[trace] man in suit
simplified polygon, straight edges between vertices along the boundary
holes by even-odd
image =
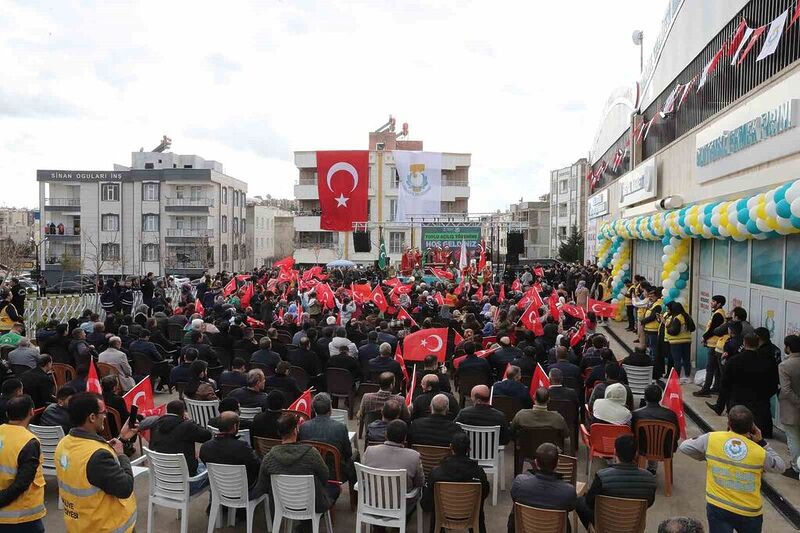
[[[369,361],[379,356],[378,331],[369,331],[366,342],[358,348],[358,356],[360,365],[365,368]]]
[[[570,362],[568,358],[569,353],[566,347],[562,346],[558,346],[555,348],[556,358],[556,362],[548,366],[548,371],[555,368],[560,370],[565,381],[574,382],[581,390],[583,386],[580,367]]]
[[[239,416],[233,410],[220,413],[217,421],[219,432],[215,437],[207,441],[200,446],[199,458],[204,464],[213,463],[232,465],[244,465],[246,469],[248,486],[252,489],[258,480],[260,464],[259,460],[250,444],[238,438],[237,434],[240,426]]]
[[[491,383],[491,366],[488,361],[475,355],[477,348],[476,344],[473,342],[464,342],[464,349],[466,356],[460,363],[458,367],[457,372],[463,373],[467,372],[471,373],[476,372],[483,374],[485,383]]]
[[[261,369],[256,368],[247,372],[247,386],[235,389],[228,394],[228,397],[234,398],[239,401],[241,407],[259,407],[263,410],[267,408],[268,403],[267,396],[263,391],[265,386],[265,376]]]
[[[339,353],[329,358],[327,362],[327,368],[338,368],[346,370],[351,374],[356,381],[361,380],[361,369],[356,358],[350,355],[348,346],[342,346]]]
[[[532,402],[528,388],[521,382],[521,371],[519,367],[512,365],[508,367],[505,379],[494,384],[493,389],[493,394],[499,396],[506,396],[518,399],[522,408],[531,408]]]
[[[440,366],[436,356],[434,355],[427,355],[423,361],[423,369],[417,372],[417,380],[419,383],[425,375],[432,374],[437,376],[440,390],[448,393],[452,392],[449,378],[444,367]]]
[[[501,347],[495,352],[489,355],[489,362],[496,376],[502,376],[507,365],[509,364],[515,359],[523,354],[522,350],[511,345],[510,337],[505,336],[500,338],[499,342]]]
[[[37,366],[21,374],[19,378],[23,385],[25,394],[28,394],[34,402],[36,408],[45,407],[47,404],[55,401],[54,392],[54,383],[52,375],[52,358],[48,355],[42,355],[38,357]]]
[[[311,349],[311,344],[308,337],[303,336],[299,339],[298,348],[288,352],[287,359],[292,365],[304,369],[311,379],[320,373],[321,367],[317,356]]]
[[[742,352],[730,358],[724,371],[727,376],[731,405],[743,405],[752,411],[755,425],[760,429],[764,438],[773,438],[773,426],[770,408],[770,398],[778,392],[778,366],[774,358],[768,354],[759,354],[758,349],[758,337],[754,334],[749,334],[744,337],[744,348]],[[722,383],[725,387],[725,377]]]
[[[198,352],[198,358],[206,362],[213,367],[219,365],[216,354],[210,346],[204,342],[204,335],[201,331],[192,329],[188,334],[190,343],[184,346],[184,349],[190,347],[195,348]]]
[[[430,403],[431,414],[412,421],[409,433],[409,440],[411,444],[415,444],[439,446],[449,446],[452,435],[457,432],[462,432],[461,428],[447,416],[449,401],[448,397],[444,394],[440,393],[433,397]],[[428,378],[434,376],[425,376]]]
[[[431,403],[433,398],[438,395],[441,395],[448,399],[449,406],[446,411],[446,415],[451,421],[455,418],[460,410],[459,403],[452,394],[442,392],[439,387],[438,377],[434,374],[430,374],[423,377],[421,384],[422,393],[413,400],[411,418],[413,420],[430,415],[431,409]]]
[[[632,412],[631,427],[635,430],[636,423],[651,420],[664,421],[672,424],[674,428],[673,435],[672,452],[677,451],[680,434],[677,415],[673,411],[662,406],[659,403],[662,397],[662,390],[657,384],[649,384],[644,391],[644,397],[646,405]],[[647,468],[651,473],[656,474],[657,466],[657,462],[648,462]]]
[[[393,420],[386,425],[386,441],[382,444],[368,446],[364,451],[363,458],[364,464],[373,468],[405,470],[407,475],[406,491],[410,491],[416,488],[422,488],[424,481],[424,473],[419,452],[405,447],[407,432],[407,424],[401,420]]]
[[[572,402],[577,408],[579,405],[579,400],[576,391],[563,385],[563,376],[562,371],[558,368],[552,368],[549,373],[550,384],[549,391],[551,400],[564,400]]]
[[[262,337],[259,342],[259,349],[255,351],[251,354],[250,361],[252,363],[262,364],[266,366],[274,373],[276,365],[281,361],[280,355],[271,350],[271,340],[267,337]]]
[[[344,424],[331,418],[331,396],[324,392],[314,395],[311,406],[315,414],[315,417],[303,423],[299,430],[299,441],[311,440],[333,445],[340,453],[342,472],[348,481],[355,482],[355,473],[353,452],[347,428]]]
[[[502,412],[494,408],[489,404],[490,396],[490,392],[488,386],[484,385],[476,385],[471,391],[471,399],[474,405],[461,410],[457,416],[454,422],[477,426],[500,426],[500,444],[504,445],[508,443],[510,439],[510,426]]]
[[[397,345],[397,338],[392,332],[389,326],[387,321],[381,321],[379,325],[378,336],[378,341],[382,343],[385,342],[390,344],[392,348],[393,353]]]
[[[370,375],[377,374],[388,371],[393,373],[398,383],[402,381],[403,377],[402,370],[399,363],[393,358],[391,345],[387,342],[383,342],[379,347],[379,357],[374,358],[369,361],[367,367]]]

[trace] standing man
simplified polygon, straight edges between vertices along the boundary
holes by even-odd
[[[18,279],[15,277],[11,279],[10,290],[12,295],[11,302],[16,309],[20,317],[24,317],[25,306],[25,302],[27,294],[25,288],[21,286]]]
[[[785,466],[784,462],[762,437],[760,429],[754,424],[752,412],[744,406],[737,405],[728,410],[728,430],[706,433],[696,438],[683,441],[678,450],[695,459],[707,461],[706,489],[707,517],[710,533],[728,532],[734,529],[740,533],[757,533],[762,531],[763,516],[761,482],[763,472],[783,473]]]
[[[711,299],[710,305],[712,312],[711,317],[702,336],[703,345],[707,348],[706,374],[704,383],[701,389],[692,394],[697,397],[710,397],[712,393],[718,392],[721,378],[719,361],[717,357],[716,347],[720,337],[715,334],[716,329],[724,325],[726,318],[724,307],[727,299],[721,295],[714,295]]]
[[[800,471],[800,465],[798,461],[800,457],[800,336],[794,335],[789,335],[784,340],[786,357],[778,367],[780,390],[778,398],[781,424],[782,422],[789,449],[791,466],[783,474],[796,480]]]
[[[152,315],[154,288],[153,273],[149,271],[142,281],[141,285],[142,299],[142,303],[148,306],[148,316]],[[202,294],[198,294],[198,299],[202,298]]]
[[[38,439],[27,428],[33,416],[34,403],[28,395],[13,397],[7,404],[8,423],[0,425],[0,503],[0,530],[8,529],[12,531],[37,533],[45,531],[42,519],[46,513],[44,502],[44,492],[45,482],[42,471],[41,447]]]
[[[59,495],[64,504],[64,520],[67,533],[77,533],[91,531],[115,531],[128,533],[134,530],[137,513],[132,469],[128,458],[123,452],[123,440],[129,440],[138,432],[125,424],[118,438],[107,441],[98,434],[103,430],[107,415],[105,403],[99,395],[87,392],[77,394],[70,399],[68,408],[74,428],[59,443],[55,452],[56,471],[59,487]]]
[[[653,287],[648,292],[649,306],[645,312],[641,322],[644,331],[646,344],[649,357],[655,362],[659,356],[659,345],[658,341],[661,322],[661,318],[663,311],[663,301],[660,293],[660,289]]]

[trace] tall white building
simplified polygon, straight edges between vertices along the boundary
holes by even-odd
[[[393,150],[423,150],[422,141],[398,140],[393,131],[370,133],[369,216],[370,252],[354,252],[352,232],[333,232],[320,229],[320,205],[318,193],[316,151],[297,151],[294,155],[299,177],[295,185],[295,196],[299,209],[294,219],[294,258],[299,263],[325,263],[338,259],[345,259],[362,263],[369,263],[377,260],[381,228],[389,257],[392,262],[399,262],[403,250],[411,246],[420,247],[419,227],[413,231],[408,223],[395,223],[400,178],[395,170]],[[442,153],[442,188],[441,213],[457,219],[467,215],[470,192],[469,179],[470,154],[452,153]]]
[[[588,162],[586,158],[581,158],[570,166],[551,171],[550,204],[550,244],[549,257],[555,257],[558,253],[559,245],[568,238],[572,227],[576,227],[579,233],[584,230],[586,217],[587,182],[585,178]]]
[[[544,195],[537,201],[521,201],[515,204],[511,204],[509,209],[511,221],[520,223],[526,251],[520,256],[519,260],[539,259],[552,257],[550,249],[550,204],[549,195]]]
[[[274,261],[293,254],[294,223],[294,213],[272,205],[265,205],[254,200],[248,200],[246,211],[247,226],[250,230],[247,234],[248,249],[251,253],[247,260],[247,267],[252,268],[272,264]]]
[[[39,252],[43,272],[51,279],[58,279],[63,272],[108,275],[140,275],[151,271],[159,275],[171,274],[198,275],[204,271],[239,270],[245,268],[248,255],[246,240],[247,225],[245,212],[247,183],[225,174],[221,163],[196,156],[157,152],[133,152],[131,167],[117,165],[110,171],[66,170],[37,170],[43,244]]]

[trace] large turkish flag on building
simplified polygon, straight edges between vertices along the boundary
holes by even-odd
[[[342,231],[352,231],[352,222],[366,222],[368,218],[369,151],[317,151],[318,190],[321,210],[320,228],[325,230]]]

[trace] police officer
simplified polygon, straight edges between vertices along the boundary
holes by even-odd
[[[132,314],[133,303],[134,295],[129,282],[125,282],[121,284],[121,288],[119,293],[119,297],[121,309],[123,313],[128,315]]]
[[[679,446],[679,450],[694,459],[707,462],[706,488],[707,518],[710,532],[735,530],[741,533],[761,533],[763,520],[761,481],[763,472],[782,472],[786,468],[784,462],[762,437],[760,429],[754,425],[752,411],[738,404],[730,409],[728,415],[728,430],[706,433],[694,439],[686,440]]]
[[[125,425],[118,438],[108,442],[98,434],[103,431],[107,415],[106,407],[102,398],[95,393],[85,392],[71,396],[68,408],[73,428],[68,435],[59,442],[54,455],[60,496],[64,505],[64,519],[67,533],[112,531],[126,533],[134,530],[137,512],[134,490],[134,480],[130,461],[123,452],[123,440],[130,440],[138,431]]]
[[[10,289],[12,296],[11,301],[20,316],[24,318],[24,310],[27,293],[25,288],[21,286],[18,279],[15,277],[11,278]]]
[[[8,528],[17,532],[41,532],[46,531],[41,519],[45,516],[44,495],[45,481],[43,475],[41,449],[39,441],[27,428],[33,416],[34,404],[30,396],[20,395],[9,400],[5,407],[9,421],[0,426],[0,531]]]

